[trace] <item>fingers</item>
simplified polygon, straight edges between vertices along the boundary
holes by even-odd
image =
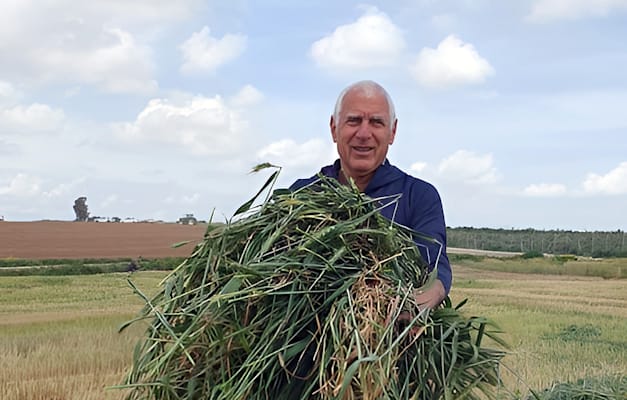
[[[434,284],[429,286],[430,287],[416,289],[414,293],[414,298],[419,307],[420,310],[427,308],[433,309],[438,307],[444,299],[446,295],[444,287],[440,281],[436,280]]]

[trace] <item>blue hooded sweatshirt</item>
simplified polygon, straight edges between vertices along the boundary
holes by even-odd
[[[381,210],[382,215],[398,224],[408,227],[424,235],[437,240],[440,244],[436,244],[426,241],[416,240],[422,255],[432,269],[437,265],[437,276],[443,285],[448,296],[452,281],[452,274],[450,264],[446,252],[446,228],[441,200],[439,195],[434,186],[427,182],[411,176],[392,165],[387,160],[378,168],[365,190],[364,194],[372,198],[378,198],[399,195],[398,204],[390,204]],[[320,174],[331,178],[338,179],[340,168],[340,162],[338,158],[333,165],[322,167]],[[295,190],[311,184],[318,179],[318,175],[305,179],[298,179],[289,189]]]

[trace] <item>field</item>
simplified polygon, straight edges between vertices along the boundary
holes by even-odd
[[[543,389],[557,382],[571,382],[584,378],[627,376],[627,280],[582,276],[530,273],[556,268],[551,260],[462,260],[454,263],[454,285],[451,294],[454,303],[469,299],[463,309],[469,315],[487,316],[499,324],[512,348],[504,361],[503,378],[505,383],[499,398],[508,399],[527,394],[529,388]],[[120,383],[131,362],[134,343],[142,337],[146,325],[138,324],[120,334],[116,327],[135,316],[143,304],[127,284],[128,273],[92,275],[0,277],[0,397],[15,400],[94,400],[123,398],[123,391],[105,388]],[[55,258],[39,248],[44,242],[51,252],[56,250],[50,243],[66,248],[59,257],[135,257],[140,254],[145,257],[187,255],[191,248],[170,249],[170,243],[201,238],[204,228],[171,224],[162,225],[173,229],[164,240],[150,232],[151,227],[163,229],[159,224],[128,224],[66,223],[57,227],[51,237],[40,237],[39,241],[17,240],[9,235],[6,223],[0,224],[0,257],[33,258]],[[155,292],[166,272],[142,271],[129,276],[137,286],[149,294]],[[594,268],[613,270],[627,268],[627,259],[596,261]],[[74,239],[84,244],[73,253],[70,245]],[[19,255],[7,255],[5,243],[11,243],[11,252]],[[97,232],[115,224],[117,231]],[[37,232],[47,222],[32,223]],[[144,243],[141,249],[128,243]],[[69,231],[89,228],[79,234]],[[510,272],[513,268],[528,273]],[[90,247],[95,253],[85,252]]]
[[[190,225],[183,225],[172,223],[111,223],[50,221],[32,222],[12,222],[2,221],[0,225],[0,259],[12,258],[21,259],[67,259],[98,258],[136,258],[140,256],[152,258],[167,257],[183,257],[189,254],[189,247],[171,248],[172,244],[188,240],[196,241],[201,239],[206,229],[206,224]]]

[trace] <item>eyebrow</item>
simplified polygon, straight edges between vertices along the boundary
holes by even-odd
[[[386,119],[384,116],[380,116],[374,115],[369,118],[369,121],[373,121],[386,123],[387,120]]]
[[[369,123],[370,122],[380,122],[385,124],[387,120],[384,116],[376,115],[374,115],[368,118]],[[346,121],[353,121],[360,120],[360,121],[364,119],[364,116],[355,114],[351,115],[350,114],[346,116]]]

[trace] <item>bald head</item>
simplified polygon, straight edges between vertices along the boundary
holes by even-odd
[[[345,88],[340,94],[337,99],[333,115],[335,120],[337,121],[343,106],[344,97],[350,92],[357,92],[367,97],[373,97],[383,95],[387,102],[389,109],[389,113],[390,121],[394,121],[396,118],[394,105],[390,96],[386,90],[382,86],[375,82],[370,80],[364,80],[352,84]]]

